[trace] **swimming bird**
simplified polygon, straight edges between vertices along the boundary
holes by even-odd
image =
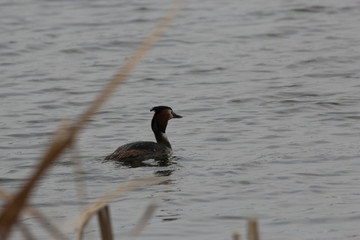
[[[174,112],[170,107],[166,106],[156,106],[149,111],[155,111],[151,123],[151,127],[153,132],[155,136],[156,142],[146,141],[142,141],[134,142],[123,145],[119,147],[111,154],[105,157],[105,160],[127,161],[134,160],[159,159],[169,157],[172,153],[172,148],[170,143],[165,132],[169,120],[173,118],[183,118]]]

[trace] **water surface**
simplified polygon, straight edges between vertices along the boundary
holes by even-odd
[[[230,239],[232,231],[240,231],[244,236],[247,217],[259,218],[262,239],[358,239],[360,169],[359,156],[360,85],[359,81],[360,37],[360,5],[358,1],[345,1],[321,0],[313,2],[287,1],[188,1],[183,10],[151,51],[79,137],[77,147],[86,173],[88,201],[93,201],[107,191],[133,179],[151,176],[166,176],[170,179],[163,184],[151,186],[119,198],[110,204],[116,238],[127,236],[148,204],[156,198],[159,208],[139,239]],[[82,112],[170,6],[169,2],[160,0],[123,2],[109,0],[101,1],[3,1],[0,5],[0,118],[1,187],[13,192],[18,189],[34,168],[52,133],[62,118],[73,119]],[[160,166],[150,160],[151,167],[128,168],[111,162],[103,163],[101,159],[122,144],[132,141],[154,139],[149,125],[152,114],[148,111],[154,106],[167,104],[185,118],[172,120],[169,124],[167,132],[174,149],[174,155],[167,164]],[[65,154],[39,185],[31,202],[42,210],[60,226],[73,217],[80,209],[74,182],[72,162],[74,154]],[[23,222],[33,227],[39,239],[48,237],[31,217],[24,217]],[[98,238],[97,225],[93,223],[86,230],[89,237]]]

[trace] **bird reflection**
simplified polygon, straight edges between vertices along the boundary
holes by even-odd
[[[148,167],[153,167],[151,168],[158,167],[167,167],[176,164],[175,160],[174,162],[174,157],[168,158],[170,157],[163,157],[161,158],[157,158],[148,160],[134,159],[118,161],[113,161],[116,167],[124,167],[124,166],[129,168]],[[160,177],[165,176],[169,176],[173,173],[175,169],[162,169],[155,172],[155,176],[159,176]],[[109,161],[104,161],[107,162]]]

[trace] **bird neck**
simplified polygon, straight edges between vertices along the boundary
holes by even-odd
[[[165,126],[160,126],[160,122],[158,121],[157,120],[154,115],[154,119],[153,117],[151,126],[155,136],[157,143],[162,144],[171,149],[171,145],[169,141],[165,132],[167,123],[166,121]]]
[[[165,133],[159,132],[154,132],[154,133],[157,143],[162,144],[171,149],[171,145]]]

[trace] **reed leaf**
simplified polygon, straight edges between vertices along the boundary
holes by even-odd
[[[112,200],[130,191],[146,186],[155,184],[159,184],[169,179],[165,178],[153,177],[151,178],[146,178],[132,181],[111,191],[110,191],[93,203],[88,205],[79,215],[75,217],[64,226],[64,232],[68,232],[72,231],[75,227],[76,240],[80,240],[83,239],[83,231],[85,227],[94,214],[96,214]]]

